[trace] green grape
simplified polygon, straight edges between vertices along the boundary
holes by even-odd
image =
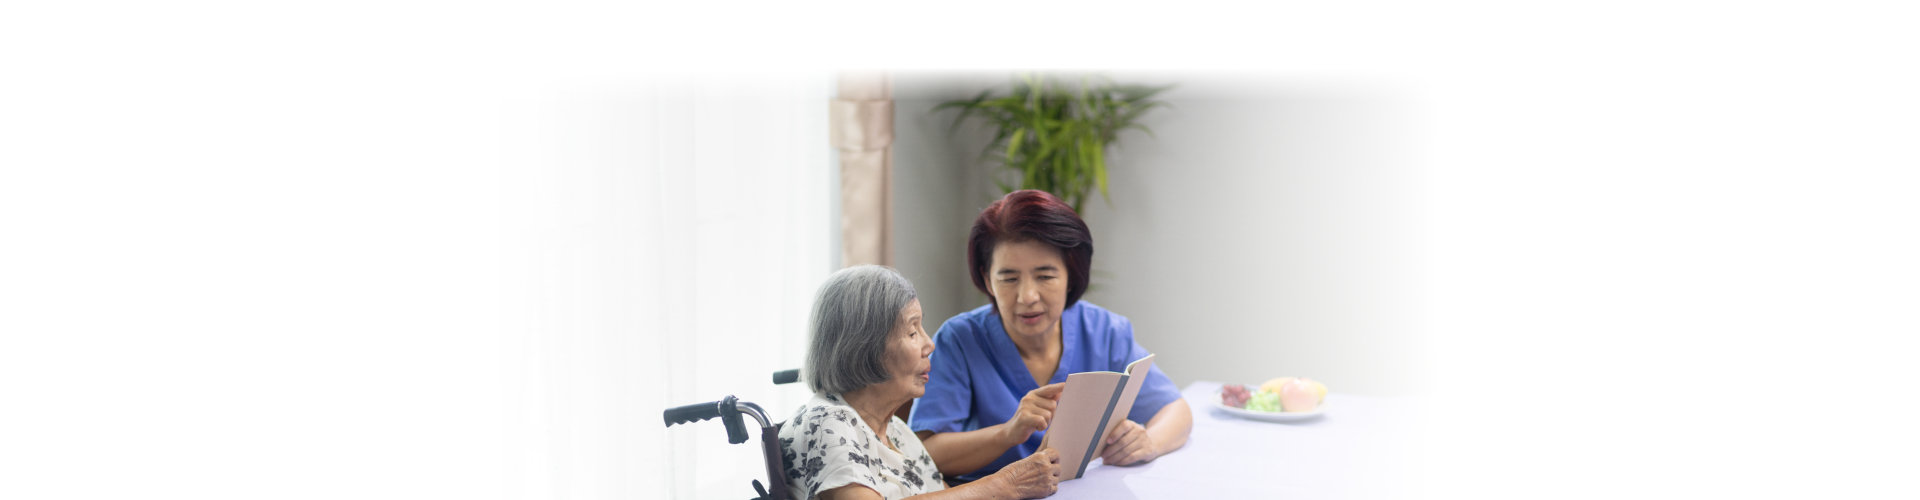
[[[1281,412],[1281,407],[1279,394],[1267,391],[1260,391],[1253,394],[1251,398],[1248,400],[1245,408],[1249,410],[1267,412]]]

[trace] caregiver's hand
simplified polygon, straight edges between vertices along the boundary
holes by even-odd
[[[1152,438],[1145,427],[1130,420],[1124,420],[1108,434],[1102,456],[1103,462],[1110,465],[1129,465],[1146,462],[1157,456],[1158,451]]]
[[[1065,383],[1057,383],[1040,387],[1026,394],[1021,400],[1015,413],[1001,428],[1004,436],[1009,442],[1016,443],[1024,441],[1034,432],[1046,430],[1050,424],[1060,393],[1064,387]]]

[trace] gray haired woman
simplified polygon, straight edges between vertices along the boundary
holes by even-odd
[[[792,499],[895,499],[911,497],[933,499],[1023,499],[1049,496],[1056,490],[1060,472],[1057,453],[1050,450],[1034,454],[979,480],[950,489],[917,436],[893,414],[896,408],[924,394],[934,345],[923,324],[921,308],[912,284],[890,268],[869,265],[846,268],[832,274],[819,289],[812,312],[809,348],[802,372],[815,394],[779,432]]]

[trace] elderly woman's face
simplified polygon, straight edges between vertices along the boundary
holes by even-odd
[[[1036,240],[997,244],[992,253],[988,276],[993,297],[1004,327],[1012,336],[1024,338],[1051,339],[1057,331],[1068,293],[1067,269],[1061,252],[1052,246]]]
[[[885,359],[885,363],[892,377],[887,384],[892,385],[916,398],[924,395],[930,372],[930,355],[935,347],[931,337],[924,329],[921,306],[917,299],[909,302],[900,312],[901,321],[889,336]]]

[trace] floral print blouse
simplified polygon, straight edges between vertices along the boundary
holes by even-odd
[[[920,441],[898,417],[889,417],[886,434],[895,449],[889,449],[848,404],[837,395],[815,394],[782,428],[779,433],[791,498],[802,500],[813,500],[819,493],[850,484],[859,484],[870,488],[891,500],[945,489],[944,479]]]

